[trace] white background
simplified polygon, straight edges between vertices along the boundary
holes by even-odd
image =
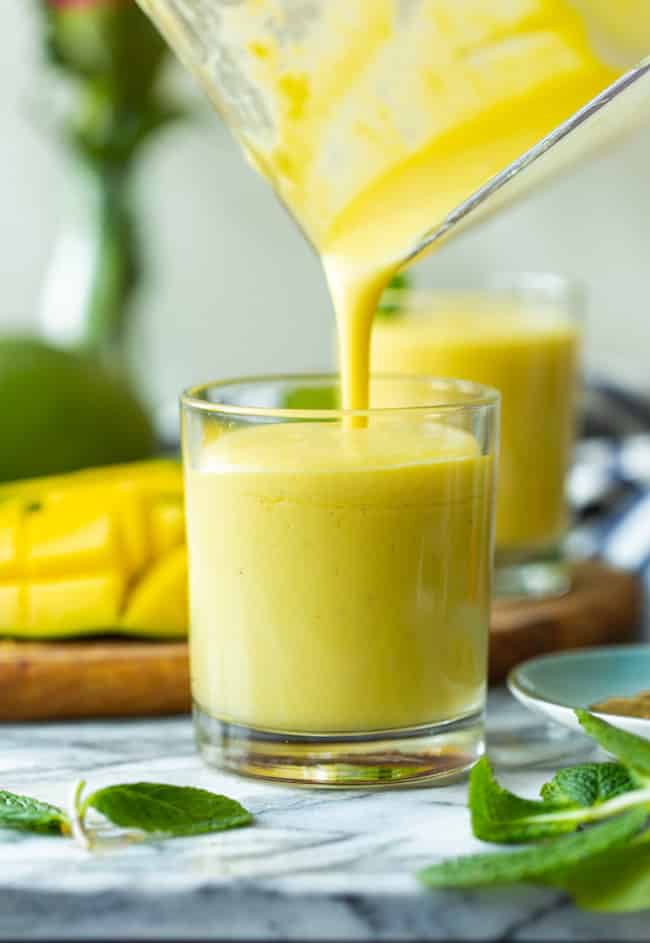
[[[139,301],[133,341],[145,387],[156,402],[175,396],[182,386],[198,380],[255,371],[315,368],[330,364],[332,320],[318,264],[266,187],[244,163],[220,123],[211,117],[199,94],[179,78],[179,86],[198,108],[194,121],[170,132],[153,146],[140,171],[138,197],[147,239],[150,282]],[[650,117],[648,130],[473,233],[469,233],[418,268],[426,282],[494,269],[556,270],[585,280],[590,294],[586,351],[586,365],[650,389],[650,299]],[[57,142],[47,126],[47,111],[38,106],[45,78],[39,64],[39,37],[31,13],[36,0],[0,0],[3,28],[0,35],[0,329],[36,325],[42,280],[58,229],[66,217],[66,176]]]

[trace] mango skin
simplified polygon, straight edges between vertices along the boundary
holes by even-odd
[[[155,460],[124,465],[95,468],[64,475],[14,482],[0,486],[0,636],[35,639],[69,638],[111,633],[157,638],[186,637],[188,622],[187,575],[181,465],[171,460]]]
[[[51,475],[89,466],[145,459],[155,455],[156,445],[155,431],[148,412],[123,377],[88,354],[54,347],[36,337],[18,334],[4,335],[0,340],[0,401],[2,413],[2,448],[0,452],[0,482],[21,479],[34,474]]]

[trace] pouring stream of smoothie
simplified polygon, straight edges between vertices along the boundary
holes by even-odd
[[[593,14],[569,0],[395,0],[327,0],[313,21],[282,0],[249,0],[226,6],[200,0],[140,0],[194,72],[237,134],[250,161],[267,177],[321,256],[336,312],[344,408],[358,411],[368,408],[370,332],[377,302],[388,281],[418,245],[419,239],[462,201],[614,81],[618,69],[601,61],[602,29],[611,27],[607,4],[595,5]],[[638,0],[627,0],[620,16],[629,27],[638,19]]]

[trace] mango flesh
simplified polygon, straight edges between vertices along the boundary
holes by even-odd
[[[187,626],[188,598],[187,591],[187,548],[183,545],[170,551],[152,567],[131,594],[122,622],[124,630],[143,635],[157,634],[172,635],[180,635],[185,633]]]
[[[164,460],[86,470],[72,474],[13,483],[0,487],[0,635],[29,638],[70,637],[114,632],[153,637],[185,636],[188,622],[187,568],[181,467],[176,463]]]

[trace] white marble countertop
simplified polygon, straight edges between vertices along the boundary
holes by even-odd
[[[327,939],[647,940],[649,915],[601,916],[579,912],[560,894],[530,887],[478,892],[429,892],[418,886],[413,872],[439,858],[486,848],[472,837],[466,805],[466,782],[443,788],[388,791],[310,791],[265,784],[217,773],[204,767],[194,751],[189,718],[1,726],[0,787],[65,805],[73,782],[83,776],[91,788],[126,781],[148,780],[199,786],[230,795],[243,803],[257,816],[255,827],[194,838],[123,845],[109,842],[102,850],[89,854],[65,839],[0,832],[0,938],[62,938]],[[537,724],[502,691],[491,695],[490,730],[494,737],[507,737],[517,726]],[[554,760],[532,769],[501,769],[502,780],[518,792],[532,796],[561,762]],[[565,762],[578,761],[583,740]]]

